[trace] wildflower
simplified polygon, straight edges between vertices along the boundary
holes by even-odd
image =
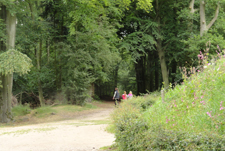
[[[221,107],[220,110],[223,110],[225,108]]]
[[[204,96],[201,96],[201,100],[203,97]]]
[[[188,106],[187,107],[188,109]]]
[[[208,65],[211,65],[211,63],[208,63]]]
[[[175,125],[174,123],[173,126]]]
[[[194,102],[191,103],[194,104]]]
[[[176,104],[173,106],[176,107]]]
[[[212,110],[211,112],[207,112],[208,116],[212,117],[211,116],[211,114]]]

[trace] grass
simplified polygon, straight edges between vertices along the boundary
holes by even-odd
[[[115,131],[115,125],[111,123],[110,125],[109,123],[105,130],[109,133],[113,133],[114,135]]]
[[[33,131],[34,132],[43,132],[50,131],[56,129],[55,127],[46,127],[48,128],[43,128],[29,129],[18,130],[16,131],[6,132],[0,133],[0,135],[8,135],[12,134],[15,135],[19,135],[26,134]]]
[[[118,149],[118,147],[115,143],[109,146],[105,146],[100,148],[100,150],[111,151],[109,150],[113,151],[117,151]]]
[[[83,112],[88,112],[92,110],[98,109],[98,104],[102,104],[102,102],[94,102],[92,103],[87,103],[83,106],[71,105],[67,105],[49,106],[45,106],[34,109],[29,108],[29,106],[27,106],[19,105],[13,108],[12,109],[12,113],[14,118],[14,122],[6,123],[0,123],[0,128],[2,128],[8,126],[23,125],[30,124],[45,123],[46,121],[48,122],[52,122],[56,121],[72,119],[78,116],[81,116]]]
[[[52,113],[56,113],[59,111],[54,108],[49,106],[45,106],[43,107],[37,108],[32,111],[36,117],[41,118],[47,117],[48,116]]]
[[[14,116],[22,116],[30,113],[31,109],[30,110],[29,106],[17,105],[19,106],[14,106],[16,107],[12,108],[12,112]]]
[[[11,135],[9,134],[20,135],[25,134],[31,132],[31,129],[28,129],[24,130],[20,130],[8,132],[4,132],[0,134],[1,135]]]
[[[112,121],[108,120],[84,120],[80,122],[91,123],[93,125],[99,125],[104,124],[108,124]]]
[[[225,104],[224,100],[225,96],[225,59],[221,59],[217,61],[216,66],[209,65],[205,65],[204,71],[197,72],[192,75],[189,79],[185,80],[184,84],[176,86],[175,89],[171,89],[166,93],[165,98],[165,102],[162,102],[160,98],[153,106],[146,111],[143,116],[146,118],[150,126],[153,125],[162,125],[166,129],[176,130],[189,132],[204,133],[210,133],[223,134],[225,130]]]
[[[69,112],[73,112],[86,110],[93,109],[97,109],[97,106],[94,105],[90,103],[87,103],[83,106],[69,105],[61,105],[52,107],[52,109],[56,109],[54,110],[58,112],[63,112],[61,111],[66,112],[64,111]]]

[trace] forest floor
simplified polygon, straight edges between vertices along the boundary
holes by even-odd
[[[113,111],[115,107],[113,102],[97,103],[98,109],[80,111],[74,114],[70,114],[68,118],[67,118],[65,114],[64,119],[70,119],[69,120],[53,121],[49,122],[46,118],[46,123],[41,122],[38,124],[31,124],[31,123],[21,126],[8,126],[0,127],[0,151],[96,151],[103,146],[107,146],[112,145],[115,139],[113,134],[109,133],[105,131],[106,126],[111,122],[110,115]]]

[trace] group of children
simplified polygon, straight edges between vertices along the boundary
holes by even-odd
[[[115,91],[113,96],[113,100],[115,100],[115,105],[117,105],[120,98],[119,92],[117,87],[116,89],[115,87]],[[123,96],[122,94],[122,99],[125,100],[127,100],[127,98],[131,99],[133,96],[132,92],[131,90],[127,96],[126,92],[125,90]]]
[[[124,95],[123,93],[122,98],[123,100],[127,100],[127,98],[131,99],[133,96],[132,91],[131,90],[127,96],[126,91],[124,91]]]

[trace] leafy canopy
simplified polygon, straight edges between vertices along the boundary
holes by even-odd
[[[5,74],[3,75],[12,74],[14,72],[20,74],[25,74],[29,71],[32,66],[32,62],[30,58],[26,55],[16,50],[12,49],[9,50],[0,54],[0,73]]]

